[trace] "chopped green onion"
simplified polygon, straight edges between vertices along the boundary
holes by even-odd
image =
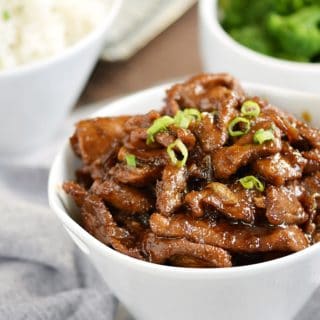
[[[263,192],[264,190],[264,184],[258,179],[254,176],[246,176],[240,179],[239,180],[239,181],[244,188],[247,189],[251,189],[255,188],[260,191]]]
[[[2,17],[4,21],[8,21],[10,19],[10,15],[9,11],[5,10],[4,12],[3,10]]]
[[[125,157],[126,161],[128,166],[132,167],[136,167],[136,159],[135,155],[129,154],[128,153]]]
[[[261,128],[262,129],[257,130],[254,135],[253,139],[254,143],[258,144],[262,144],[267,141],[273,141],[275,138],[273,133],[273,129],[265,130]]]
[[[197,121],[201,120],[201,114],[199,110],[194,108],[186,108],[188,109],[184,109],[183,112],[186,116],[190,116],[194,117]]]
[[[258,117],[260,113],[260,107],[258,103],[254,101],[250,100],[248,100],[244,102],[241,108],[241,113],[243,116],[252,117]]]
[[[148,134],[147,140],[147,144],[154,142],[154,135],[161,131],[162,131],[166,130],[168,126],[174,123],[174,119],[172,117],[168,116],[164,116],[155,120],[151,126],[147,129],[147,136]]]
[[[189,109],[185,109],[182,111],[178,111],[174,117],[175,125],[181,128],[187,129],[192,121],[195,120],[201,120],[201,114],[198,109],[190,108]]]
[[[191,117],[186,116],[183,111],[178,111],[175,116],[174,118],[174,122],[176,126],[182,128],[186,129],[190,126],[189,125],[193,118]]]
[[[249,132],[250,128],[250,122],[248,119],[241,117],[236,117],[229,123],[228,130],[230,136],[240,136],[245,134]],[[241,123],[245,124],[244,125],[244,129],[242,130],[234,130],[235,126]]]
[[[185,165],[188,157],[188,150],[187,148],[180,139],[176,139],[174,142],[167,147],[167,152],[169,156],[171,161],[173,164],[178,166],[181,167]],[[184,158],[182,160],[178,160],[174,148],[180,149],[179,150]]]

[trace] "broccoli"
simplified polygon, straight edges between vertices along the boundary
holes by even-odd
[[[320,0],[259,0],[255,1],[249,0],[220,0],[220,8],[222,12],[222,19],[221,23],[224,29],[238,42],[258,52],[283,59],[304,62],[319,62],[320,58]]]
[[[260,28],[256,26],[244,26],[246,27],[231,29],[230,34],[232,38],[243,45],[261,53],[268,55],[272,55],[274,49],[272,43],[264,31]]]
[[[291,54],[296,56],[305,57],[306,60],[311,60],[312,58],[320,53],[320,7],[316,6],[311,6],[300,10],[288,16],[281,16],[275,13],[270,15],[267,24],[267,29],[277,42],[280,48],[289,55]]]

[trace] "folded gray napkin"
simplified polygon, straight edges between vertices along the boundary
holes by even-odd
[[[54,215],[49,209],[47,203],[47,176],[48,172],[46,169],[6,168],[1,167],[0,173],[0,319],[20,320],[59,320],[70,319],[74,320],[91,319],[97,319],[110,320],[114,319],[115,301],[104,283],[93,267],[68,238]]]
[[[116,301],[96,271],[84,255],[72,244],[47,204],[47,180],[48,170],[16,167],[0,167],[0,320],[81,320],[94,319],[113,320],[115,316]],[[320,319],[319,312],[320,290],[318,290],[294,320],[307,320]],[[129,320],[126,312],[121,311],[116,319]]]

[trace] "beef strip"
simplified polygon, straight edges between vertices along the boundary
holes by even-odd
[[[172,257],[176,256],[189,257],[193,257],[205,262],[212,267],[230,267],[232,266],[230,254],[225,250],[211,245],[194,243],[187,240],[183,238],[181,239],[165,239],[158,237],[152,233],[148,233],[143,242],[143,249],[150,262],[158,263],[163,264]]]
[[[107,179],[102,182],[97,180],[96,180],[92,186],[91,191],[92,192],[100,197],[104,200],[109,204],[118,209],[125,212],[135,214],[140,214],[148,212],[153,209],[153,201],[147,193],[147,192],[125,185],[117,183],[114,179]]]
[[[274,225],[287,224],[295,224],[299,225],[307,221],[308,215],[303,208],[301,204],[297,198],[294,191],[290,188],[283,186],[278,187],[274,186],[268,186],[266,193],[266,216],[269,222]]]
[[[184,214],[180,214],[169,217],[165,217],[157,213],[153,213],[150,218],[150,226],[152,230],[157,236],[166,237],[183,237],[191,241],[198,243],[202,243],[220,247],[227,250],[238,252],[237,251],[251,253],[258,252],[281,251],[292,252],[299,251],[309,246],[308,241],[301,229],[296,226],[276,227],[267,227],[249,226],[237,224],[233,225],[223,222],[212,223],[205,220],[198,220],[189,217]]]
[[[166,114],[175,115],[178,110],[191,107],[198,108],[202,111],[211,111],[216,110],[219,106],[230,103],[230,100],[241,102],[244,98],[244,93],[239,83],[232,77],[230,75],[221,73],[222,74],[203,74],[192,78],[184,83],[175,85],[171,89],[167,91],[167,102],[164,111]]]
[[[141,187],[146,186],[154,182],[161,177],[162,166],[151,166],[146,164],[141,166],[133,167],[127,165],[123,163],[117,163],[114,167],[110,169],[109,174],[113,176],[114,179],[120,183],[125,184],[129,184],[129,185]]]
[[[120,148],[118,155],[118,160],[122,162],[126,161],[126,157],[129,153],[135,156],[139,162],[144,163],[151,165],[158,166],[164,166],[169,162],[169,158],[166,150],[164,149],[131,149],[124,146]]]
[[[114,142],[122,140],[125,136],[124,125],[129,118],[128,116],[118,116],[120,117],[102,118],[96,118],[77,122],[75,134],[71,138],[71,144],[76,154],[81,157],[84,164],[90,164],[97,159],[106,153]]]
[[[157,198],[156,203],[157,210],[162,214],[167,216],[172,214],[175,211],[182,205],[183,201],[184,194],[187,184],[187,171],[185,167],[179,167],[170,164],[165,167],[163,171],[162,180],[157,182],[156,190],[156,194]]]
[[[209,113],[204,114],[202,117],[202,121],[198,123],[194,130],[195,133],[198,138],[201,145],[204,151],[209,153],[225,144],[228,138],[228,124],[237,114],[235,107],[237,106],[237,100],[233,100],[229,103],[220,105],[214,115]]]
[[[75,183],[70,182],[64,184],[64,190],[74,199],[76,203],[81,209],[81,214],[83,218],[83,223],[86,230],[103,243],[107,245],[111,245],[114,249],[125,254],[140,259],[144,259],[139,250],[135,245],[136,241],[127,230],[119,227],[115,222],[112,215],[101,199],[97,195],[89,193],[80,186]]]
[[[307,162],[305,167],[304,169],[304,173],[308,173],[306,174],[317,172],[315,171],[320,171],[320,149],[313,149],[309,151],[302,152],[303,157],[305,158]]]
[[[203,191],[192,191],[186,195],[185,202],[191,210],[192,214],[196,217],[200,217],[204,215],[204,210],[203,206],[206,205],[214,208],[225,215],[227,217],[237,220],[241,220],[248,223],[253,223],[255,210],[254,208],[252,196],[250,195],[250,191],[242,188],[234,188],[234,191],[224,184],[217,182],[211,182]]]
[[[312,235],[316,232],[317,224],[316,220],[317,216],[320,211],[320,173],[318,172],[311,176],[307,177],[302,181],[302,185],[304,189],[304,192],[302,196],[302,201],[306,209],[309,214],[309,219],[306,224],[305,229],[308,234]]]
[[[305,166],[307,162],[298,151],[295,151],[284,155],[277,153],[266,158],[260,159],[255,162],[254,167],[255,171],[266,180],[271,183],[278,186],[283,185],[286,181],[293,180],[297,179],[302,177],[303,171]]]

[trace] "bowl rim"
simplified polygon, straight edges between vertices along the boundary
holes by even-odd
[[[90,234],[79,224],[69,216],[66,209],[62,209],[63,205],[58,195],[58,191],[59,187],[56,180],[62,175],[68,154],[71,150],[69,140],[66,140],[54,160],[49,174],[48,185],[48,193],[49,205],[58,218],[62,223],[65,229],[72,233],[87,245],[96,249],[103,255],[116,260],[120,263],[129,264],[130,268],[143,270],[145,272],[152,273],[156,272],[160,273],[164,273],[169,277],[184,277],[184,275],[193,275],[200,278],[209,276],[223,278],[237,277],[241,275],[245,275],[270,271],[280,268],[285,268],[302,260],[307,257],[320,252],[320,242],[298,252],[292,253],[286,256],[272,260],[251,265],[228,267],[230,268],[192,268],[176,267],[156,264],[136,259],[119,252],[102,243]],[[103,106],[87,117],[90,118],[106,115],[117,111],[120,106],[126,105],[130,106],[131,101],[142,96],[152,96],[161,92],[165,93],[165,90],[173,84],[170,82],[139,91],[116,100]],[[254,84],[249,82],[243,82],[243,87],[246,88],[261,90],[272,90],[276,92],[289,95],[294,94],[299,95],[303,94],[309,97],[318,97],[312,94],[300,92],[295,90],[279,88],[267,85]]]
[[[122,5],[123,0],[112,0],[111,6],[109,11],[104,20],[92,30],[82,38],[81,38],[75,43],[70,46],[68,46],[58,53],[48,57],[29,63],[24,64],[11,68],[0,70],[0,80],[7,77],[12,77],[40,70],[52,64],[61,62],[69,58],[77,52],[81,50],[89,45],[96,40],[105,33],[114,21],[117,16],[120,9]]]
[[[218,19],[218,0],[199,0],[199,9],[200,19],[206,24],[206,28],[218,38],[230,50],[235,51],[242,55],[244,55],[253,60],[254,62],[264,64],[267,66],[278,68],[287,68],[292,69],[295,71],[302,71],[315,72],[315,73],[320,71],[320,63],[300,62],[281,59],[263,54],[255,51],[239,43],[232,38],[222,27]]]

